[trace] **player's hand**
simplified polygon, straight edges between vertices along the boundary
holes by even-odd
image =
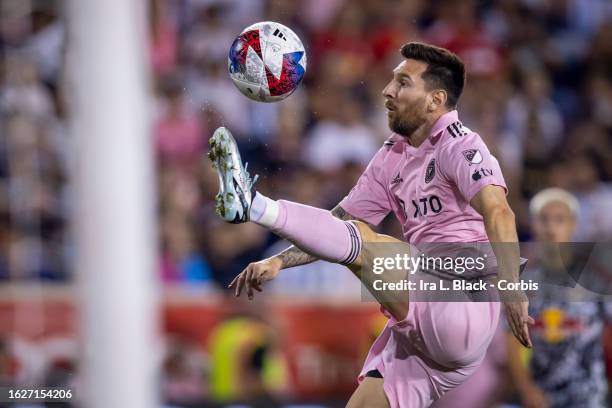
[[[528,325],[533,325],[535,322],[533,318],[528,315],[528,307],[529,303],[525,295],[525,301],[505,301],[504,303],[507,320],[513,334],[523,346],[530,348],[533,346],[529,334]]]
[[[254,293],[254,289],[262,293],[262,289],[261,285],[265,282],[275,278],[281,270],[282,262],[278,257],[272,257],[267,259],[249,264],[240,274],[236,276],[232,282],[228,286],[228,288],[235,288],[235,296],[239,297],[245,289],[248,299],[253,299]]]
[[[530,382],[519,389],[523,406],[526,408],[548,408],[549,406],[548,400],[545,394],[542,389],[535,384]]]

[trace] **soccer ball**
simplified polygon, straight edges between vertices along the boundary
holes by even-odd
[[[294,92],[301,81],[306,70],[307,59],[303,44],[297,35],[289,28],[281,24],[267,21],[254,24],[246,28],[234,41],[229,51],[228,66],[230,76],[235,85],[244,95],[253,100],[263,102],[276,102],[282,100]]]

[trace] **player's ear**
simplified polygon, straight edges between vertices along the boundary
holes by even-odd
[[[436,111],[438,108],[445,105],[447,100],[447,94],[445,90],[443,89],[437,89],[431,92],[431,100],[428,108],[432,112]]]

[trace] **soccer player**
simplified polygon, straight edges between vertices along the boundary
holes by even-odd
[[[531,408],[582,407],[606,407],[607,388],[602,337],[604,325],[612,322],[612,302],[606,302],[604,297],[589,291],[590,285],[583,286],[593,274],[604,271],[595,260],[597,256],[591,257],[588,264],[584,264],[574,252],[580,252],[581,245],[569,245],[576,231],[576,217],[579,210],[578,200],[569,192],[559,188],[548,188],[539,192],[532,198],[529,209],[532,217],[535,235],[539,244],[539,257],[534,268],[528,272],[529,277],[544,284],[532,299],[532,313],[536,322],[533,338],[534,349],[526,366],[521,356],[521,346],[511,337],[508,341],[508,353],[507,358],[511,377],[520,395],[523,406]],[[609,289],[604,284],[600,284],[599,289]]]
[[[500,302],[463,302],[459,303],[411,301],[408,292],[379,293],[372,288],[374,276],[359,269],[376,255],[369,243],[388,242],[398,244],[399,240],[373,232],[367,224],[377,224],[392,210],[403,227],[406,252],[414,254],[410,244],[444,242],[470,243],[487,241],[510,243],[494,248],[499,277],[516,283],[519,279],[519,255],[514,216],[506,200],[506,187],[499,165],[479,136],[461,124],[455,109],[464,85],[465,71],[463,62],[448,50],[413,41],[400,48],[404,60],[394,69],[392,79],[383,91],[389,126],[393,133],[378,151],[353,189],[331,212],[283,200],[275,201],[254,190],[253,182],[243,166],[234,140],[225,128],[218,129],[211,139],[210,157],[218,171],[221,189],[217,197],[217,213],[228,222],[256,222],[292,242],[294,246],[271,258],[250,264],[230,284],[238,297],[244,290],[249,298],[282,269],[322,259],[347,265],[381,304],[390,320],[371,348],[359,377],[359,385],[348,403],[347,408],[410,407],[426,407],[445,392],[465,381],[481,361],[497,326]],[[525,346],[531,346],[527,326],[533,322],[528,315],[526,298],[503,299],[509,324],[518,340]],[[383,274],[375,277],[387,281],[395,281],[397,276]]]

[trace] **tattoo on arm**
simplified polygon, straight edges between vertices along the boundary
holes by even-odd
[[[275,256],[281,260],[282,264],[281,268],[283,269],[292,267],[312,263],[318,259],[308,254],[297,247],[293,245],[288,248]]]
[[[331,214],[335,216],[335,217],[345,221],[355,219],[340,206],[338,205],[331,210]]]
[[[282,269],[308,264],[319,259],[308,254],[297,247],[293,245],[275,256],[280,259],[282,263]],[[331,210],[331,214],[342,220],[348,220],[355,219],[341,207],[338,205]]]

